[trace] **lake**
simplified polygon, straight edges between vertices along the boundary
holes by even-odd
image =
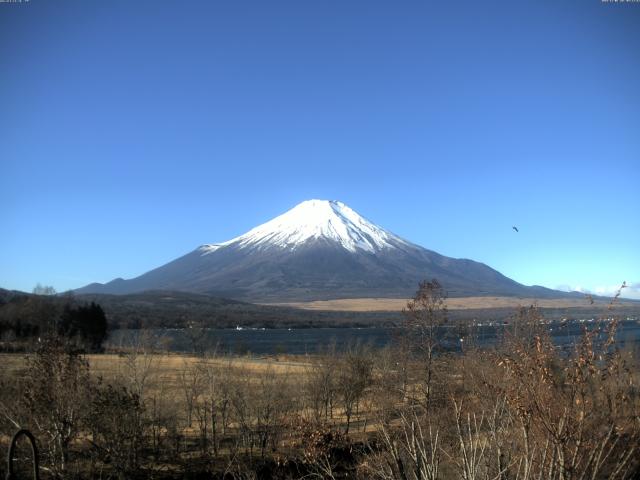
[[[402,330],[395,328],[314,328],[292,329],[254,329],[238,327],[237,329],[210,329],[195,331],[190,331],[183,329],[156,329],[148,331],[144,334],[171,351],[180,352],[189,352],[195,349],[206,350],[237,354],[310,354],[319,352],[334,343],[337,350],[342,350],[347,346],[358,342],[380,348],[389,344],[395,336],[402,334]],[[442,327],[439,330],[442,342],[448,350],[458,351],[471,342],[484,347],[488,347],[498,342],[508,325],[475,325],[471,330],[471,335],[458,326]],[[554,342],[558,345],[571,345],[580,335],[584,328],[594,328],[601,322],[586,320],[558,322],[547,325]],[[615,340],[620,347],[627,345],[634,346],[640,342],[640,322],[634,319],[620,321]],[[135,330],[117,330],[112,332],[107,342],[109,347],[128,346],[135,343],[143,331]]]

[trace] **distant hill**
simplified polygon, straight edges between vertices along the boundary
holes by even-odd
[[[120,278],[104,284],[94,283],[78,289],[76,293],[128,294],[152,290],[166,290],[199,293],[254,302],[270,303],[355,298],[407,298],[412,296],[421,280],[436,278],[444,287],[450,297],[483,296],[511,296],[535,298],[569,298],[582,295],[557,291],[537,286],[522,285],[484,264],[467,259],[456,259],[444,256],[403,239],[364,218],[343,203],[335,201],[310,200],[300,204],[284,214],[238,237],[223,243],[204,245],[173,261],[133,279],[125,280]]]

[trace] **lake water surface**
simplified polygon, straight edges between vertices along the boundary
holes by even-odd
[[[282,353],[295,354],[317,353],[334,343],[337,350],[342,350],[347,346],[358,342],[376,347],[383,347],[389,344],[393,338],[402,334],[402,330],[391,328],[315,328],[293,329],[249,329],[241,327],[237,329],[208,329],[195,332],[182,329],[155,329],[143,334],[152,337],[154,342],[174,352],[189,352],[195,349],[240,354],[252,353],[261,355]],[[496,343],[503,335],[508,325],[483,325],[465,329],[458,327],[444,327],[439,330],[443,345],[449,350],[458,351],[470,343],[487,347]],[[554,342],[558,345],[571,345],[581,334],[584,328],[594,328],[602,323],[585,320],[551,324],[547,325]],[[620,322],[617,330],[616,341],[622,348],[626,345],[640,346],[640,323],[634,319]],[[110,346],[127,346],[135,343],[143,332],[136,330],[117,330],[111,333],[108,342]]]

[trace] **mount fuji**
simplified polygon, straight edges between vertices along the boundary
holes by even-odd
[[[406,298],[412,296],[420,280],[437,278],[450,296],[517,296],[543,298],[565,297],[569,294],[536,286],[530,287],[518,283],[484,264],[470,260],[449,258],[410,242],[367,220],[343,203],[337,201],[309,200],[301,203],[285,213],[237,237],[222,243],[206,244],[169,263],[129,280],[119,278],[105,284],[94,283],[78,289],[78,293],[126,294],[152,290],[169,290],[201,293],[256,302],[306,301],[351,298]]]

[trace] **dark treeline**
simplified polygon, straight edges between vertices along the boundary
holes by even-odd
[[[46,336],[56,335],[65,338],[77,348],[87,352],[99,352],[102,348],[102,344],[107,337],[108,328],[106,315],[102,307],[94,302],[83,302],[68,295],[64,296],[16,294],[9,295],[5,292],[0,297],[0,349],[7,350],[32,350],[39,339]]]
[[[104,311],[110,329],[185,328],[192,324],[205,325],[210,328],[234,328],[238,325],[263,328],[344,327],[389,326],[396,325],[401,319],[400,312],[342,312],[302,310],[293,308],[252,304],[221,298],[183,292],[148,292],[126,295],[38,295],[15,292],[0,289],[0,324],[7,328],[29,329],[38,325],[41,318],[47,318],[48,312],[61,310],[66,305],[99,304]]]

